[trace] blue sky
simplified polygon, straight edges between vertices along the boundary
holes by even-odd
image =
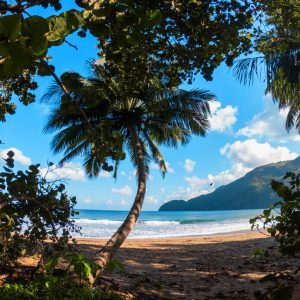
[[[211,104],[212,112],[211,129],[205,138],[194,137],[187,146],[176,149],[161,148],[165,158],[169,165],[169,171],[164,180],[154,164],[151,168],[144,208],[146,210],[156,210],[166,201],[173,199],[188,199],[212,191],[219,186],[230,182],[242,176],[255,167],[268,163],[292,159],[298,156],[300,139],[294,130],[287,134],[284,128],[284,122],[287,110],[279,111],[269,95],[264,95],[265,83],[257,81],[251,86],[244,86],[238,83],[226,66],[221,66],[215,71],[213,81],[207,82],[198,76],[192,85],[183,84],[182,88],[189,89],[196,88],[207,89],[216,94],[218,101]],[[67,190],[69,194],[77,197],[78,208],[124,210],[129,209],[134,197],[136,189],[136,182],[133,168],[129,161],[122,162],[116,183],[110,173],[102,173],[98,178],[90,180],[85,175],[79,158],[62,168],[55,170],[52,174],[50,180],[58,176],[69,178]],[[61,156],[54,156],[49,146],[52,136],[43,134],[42,129],[47,119],[50,107],[38,101],[27,107],[19,104],[15,115],[7,117],[7,122],[1,125],[0,132],[1,140],[6,143],[0,147],[0,154],[2,158],[9,149],[14,148],[17,167],[22,168],[31,163],[42,163],[41,172],[48,161],[58,162]],[[77,71],[86,75],[88,70],[86,61],[95,57],[96,51],[94,38],[80,39],[74,35],[67,39],[79,47],[78,51],[66,45],[49,51],[58,74],[67,71]],[[38,100],[45,91],[52,78],[44,78],[39,80],[40,86],[36,93]]]

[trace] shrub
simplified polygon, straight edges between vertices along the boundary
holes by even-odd
[[[300,251],[300,174],[289,172],[283,177],[283,182],[273,180],[271,183],[272,188],[282,200],[280,200],[273,204],[269,209],[265,209],[262,214],[250,220],[253,228],[259,229],[262,223],[263,228],[267,230],[275,240],[279,242],[279,249],[281,253],[285,255],[296,256]],[[297,282],[294,276],[292,275],[280,272],[276,272],[267,275],[260,280],[262,282],[270,282],[271,284],[264,293],[258,291],[255,296],[259,299],[282,300],[288,300],[292,298],[293,288]],[[256,251],[257,255],[264,254],[268,251],[261,249]]]
[[[280,249],[281,253],[295,256],[300,250],[300,174],[296,174],[289,171],[284,177],[284,182],[274,181],[274,179],[271,183],[272,188],[282,200],[276,202],[269,209],[265,209],[262,214],[250,220],[253,228],[258,228],[262,225],[280,244]]]
[[[76,215],[74,208],[76,201],[76,197],[70,198],[65,191],[65,186],[61,180],[49,181],[40,174],[39,165],[32,165],[25,171],[14,171],[14,153],[10,151],[6,160],[6,166],[3,167],[4,171],[0,173],[0,272],[17,266],[19,258],[25,255],[35,255],[39,257],[43,260],[44,255],[63,252],[68,248],[68,241],[72,238],[71,233],[80,231],[79,229],[70,218]],[[49,162],[48,167],[48,172],[53,164]],[[47,243],[46,239],[50,239],[53,243]]]

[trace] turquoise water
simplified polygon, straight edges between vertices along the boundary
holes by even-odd
[[[149,238],[172,237],[217,234],[226,233],[250,229],[249,219],[262,212],[261,208],[260,210],[237,210],[215,211],[193,211],[189,212],[185,211],[168,212],[148,211],[142,212],[136,225],[129,238]],[[110,237],[122,223],[128,213],[125,211],[112,211],[90,210],[78,210],[80,215],[75,218],[76,224],[82,228],[82,237],[105,238]]]

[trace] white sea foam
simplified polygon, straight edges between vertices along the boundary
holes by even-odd
[[[122,221],[117,221],[105,219],[98,220],[88,219],[76,219],[75,221],[78,226],[83,226],[91,224],[92,225],[121,225],[122,223]]]
[[[139,220],[137,223],[129,237],[130,238],[140,239],[147,238],[154,238],[173,237],[188,236],[205,235],[218,234],[250,229],[249,219],[234,219],[236,220],[216,221],[211,221],[195,223],[181,223],[178,221],[168,221],[154,220],[148,221]],[[102,238],[109,238],[117,229],[122,223],[122,221],[118,221],[105,219],[100,220],[84,219],[78,219],[74,222],[83,229],[81,231],[83,237]]]
[[[138,224],[142,224],[148,226],[168,226],[176,224],[180,224],[180,222],[178,221],[138,221]]]

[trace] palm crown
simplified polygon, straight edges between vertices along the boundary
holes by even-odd
[[[44,100],[55,99],[57,104],[53,110],[44,129],[45,132],[56,132],[51,145],[55,153],[65,152],[61,164],[79,155],[84,156],[84,165],[88,176],[97,176],[102,169],[109,171],[113,170],[116,177],[118,163],[125,158],[126,149],[129,154],[133,165],[137,164],[134,141],[132,136],[133,130],[137,133],[143,148],[143,155],[147,174],[149,170],[149,164],[151,160],[158,164],[163,174],[167,171],[162,154],[158,149],[158,145],[163,145],[175,147],[179,144],[187,144],[192,134],[204,136],[209,126],[208,116],[210,112],[208,101],[213,99],[214,95],[204,90],[185,91],[177,88],[165,88],[161,83],[158,92],[155,85],[132,96],[126,94],[126,83],[117,84],[116,80],[106,80],[103,74],[103,68],[96,65],[93,66],[94,77],[85,80],[76,73],[66,73],[62,76],[62,80],[70,92],[73,102],[67,97],[59,92],[60,87],[55,85],[51,86],[43,98]],[[107,163],[114,162],[114,168]],[[81,107],[81,112],[77,109],[76,105]]]

